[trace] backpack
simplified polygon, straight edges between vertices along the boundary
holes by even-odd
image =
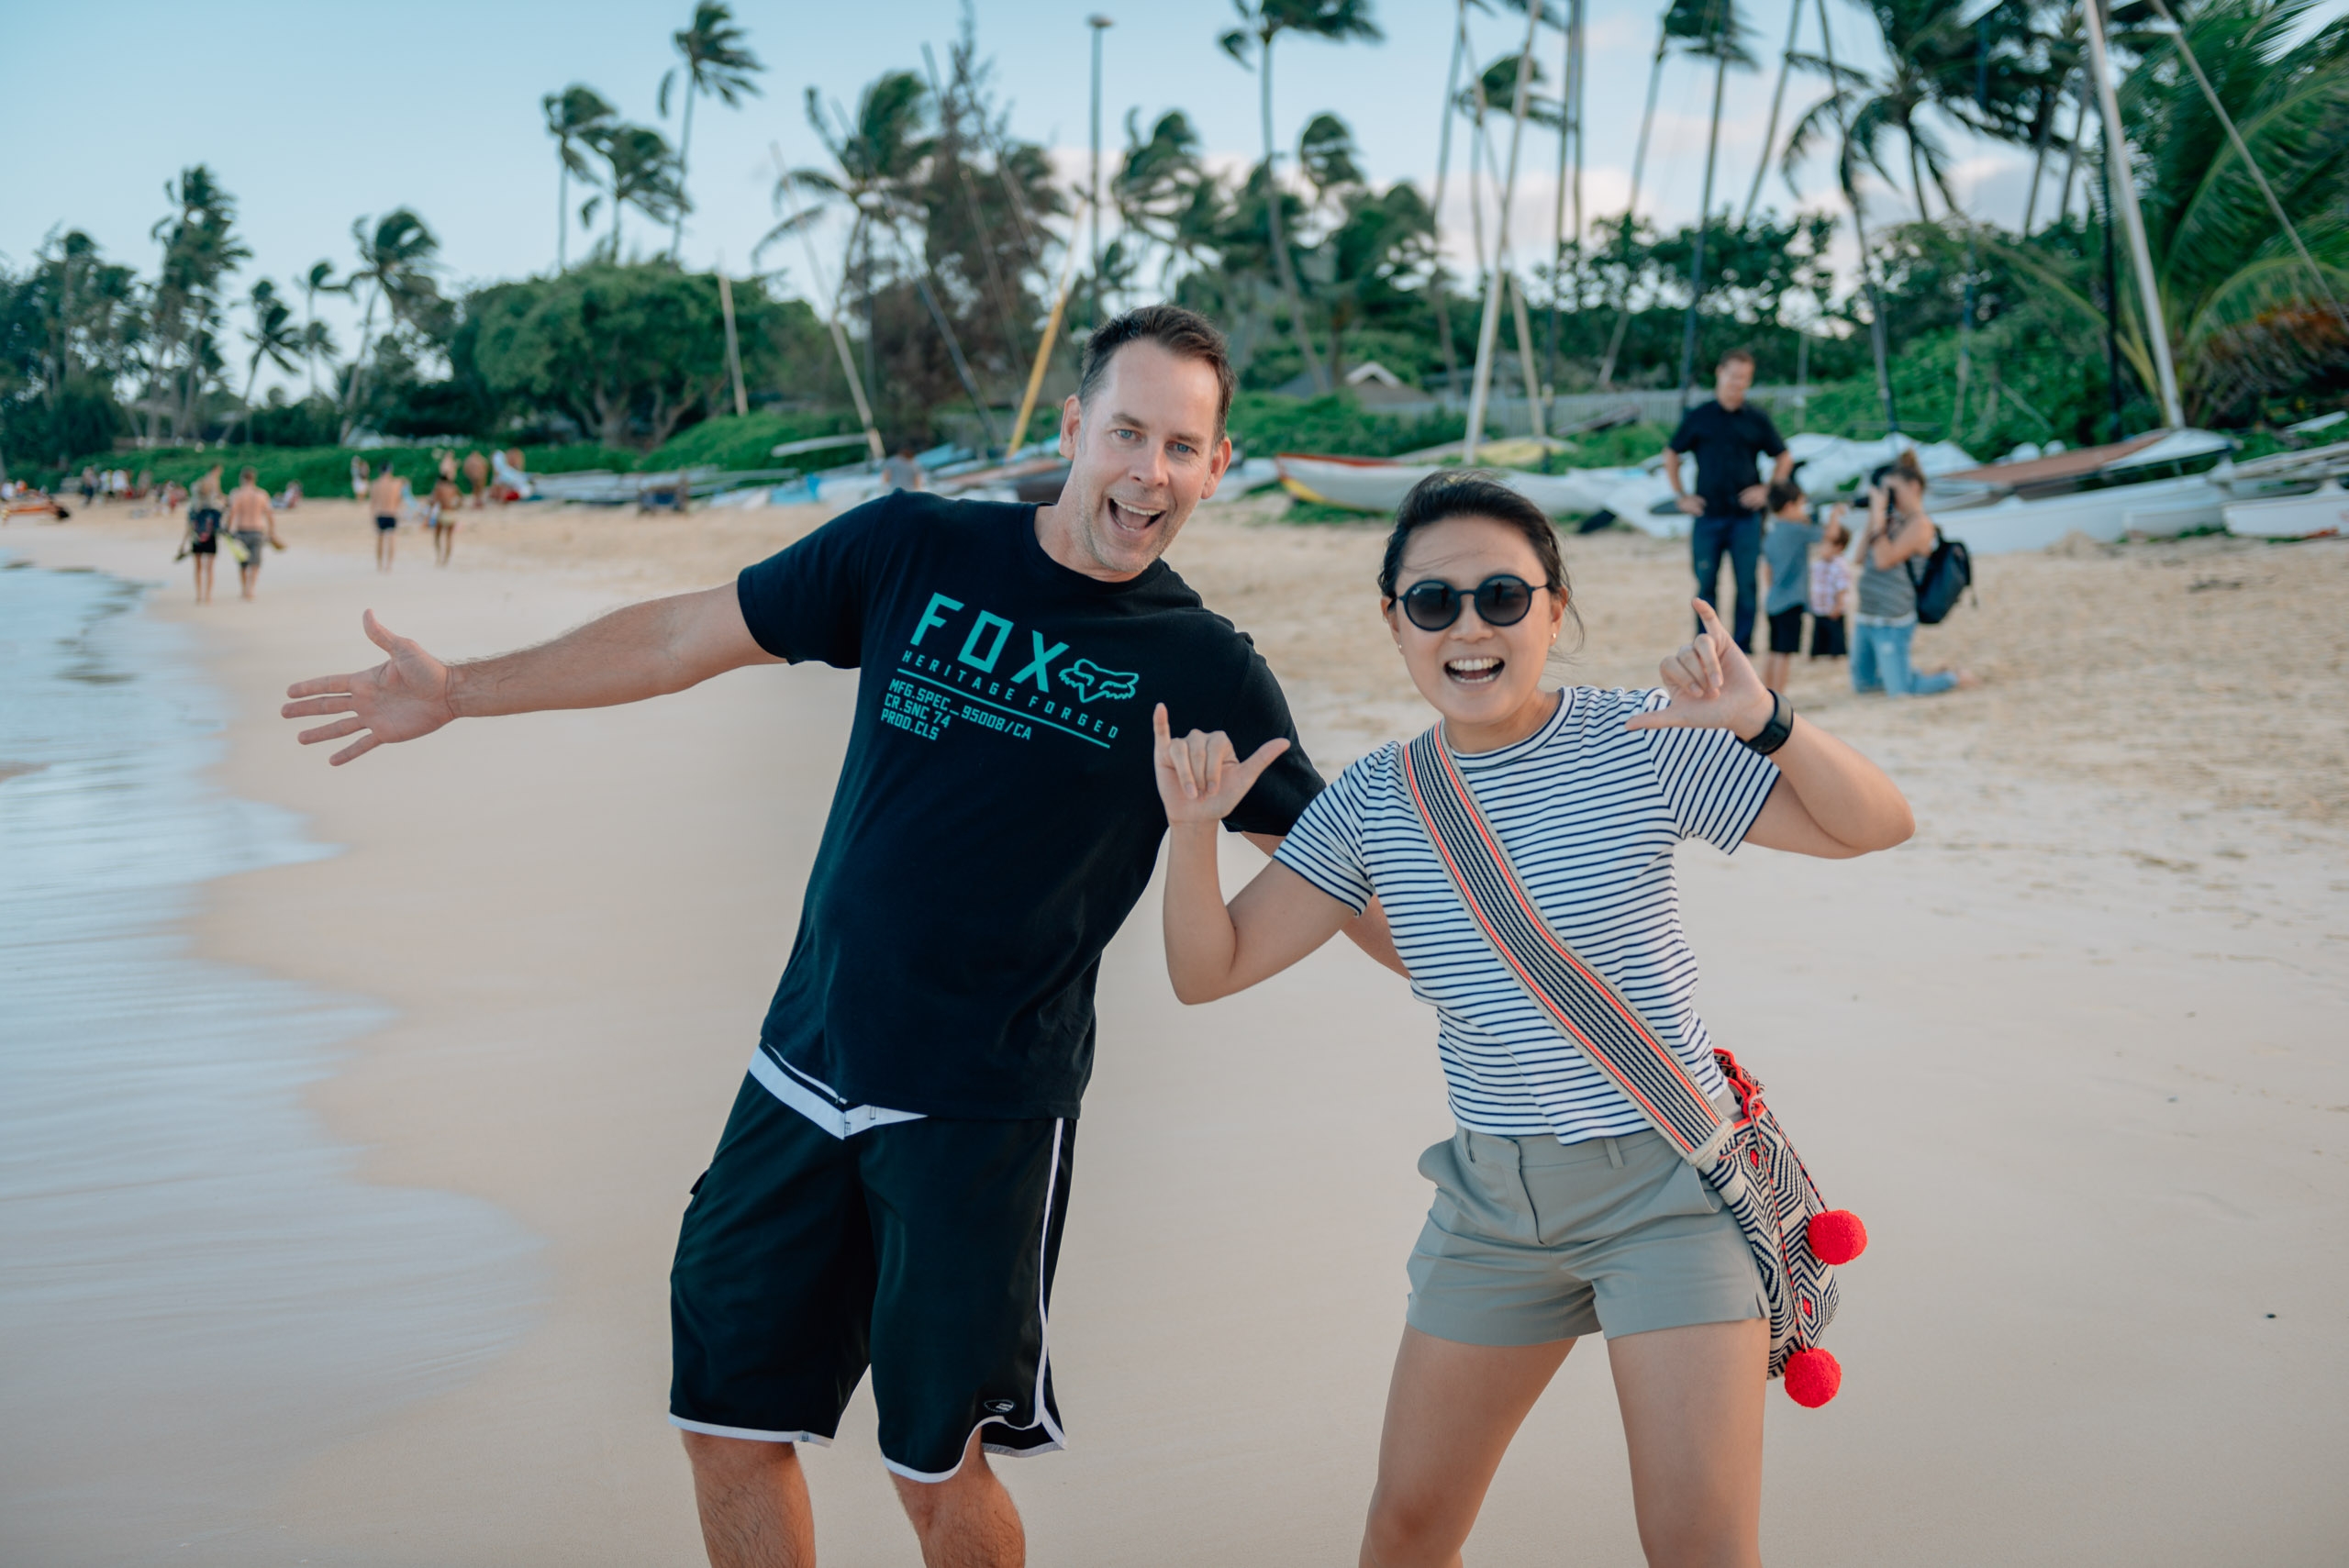
[[[1916,590],[1918,620],[1922,625],[1942,623],[1971,584],[1970,551],[1963,542],[1943,537],[1920,569],[1914,561],[1909,563],[1909,573]]]

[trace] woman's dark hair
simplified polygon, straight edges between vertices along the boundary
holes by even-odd
[[[1398,593],[1402,559],[1412,533],[1436,523],[1463,516],[1487,518],[1520,532],[1531,547],[1544,576],[1542,584],[1557,594],[1580,634],[1582,625],[1572,602],[1572,591],[1555,530],[1549,517],[1533,502],[1490,473],[1472,469],[1434,473],[1414,485],[1399,506],[1384,553],[1377,582],[1382,597],[1391,602]]]

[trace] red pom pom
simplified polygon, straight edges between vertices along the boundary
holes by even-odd
[[[1851,1262],[1864,1252],[1868,1242],[1865,1228],[1857,1216],[1847,1210],[1837,1209],[1821,1212],[1811,1217],[1808,1223],[1808,1238],[1813,1253],[1821,1262],[1832,1266]]]
[[[1798,1405],[1811,1408],[1821,1407],[1835,1397],[1840,1389],[1842,1371],[1835,1358],[1823,1349],[1814,1348],[1793,1352],[1786,1362],[1781,1374],[1788,1396]]]

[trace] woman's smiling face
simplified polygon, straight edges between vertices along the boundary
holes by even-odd
[[[1550,705],[1539,689],[1546,661],[1559,633],[1566,606],[1564,594],[1544,585],[1547,573],[1533,546],[1517,528],[1487,517],[1462,515],[1428,525],[1408,535],[1396,583],[1398,598],[1387,604],[1385,613],[1417,687],[1447,721],[1448,737],[1455,749],[1465,751],[1488,751],[1530,735],[1548,716]],[[1531,589],[1530,607],[1521,618],[1506,627],[1488,624],[1473,600],[1477,587],[1494,577],[1513,577]],[[1447,627],[1431,632],[1411,622],[1401,601],[1415,586],[1431,582],[1446,584],[1459,595],[1457,617]]]

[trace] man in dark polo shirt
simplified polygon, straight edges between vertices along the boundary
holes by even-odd
[[[1738,648],[1750,653],[1758,599],[1757,568],[1762,540],[1761,511],[1768,484],[1758,477],[1757,456],[1765,453],[1776,459],[1770,483],[1788,480],[1795,464],[1767,414],[1746,402],[1756,367],[1753,354],[1735,348],[1723,356],[1716,371],[1716,398],[1687,410],[1664,453],[1664,471],[1681,511],[1692,517],[1692,557],[1698,596],[1718,608],[1720,562],[1724,550],[1731,554],[1736,592],[1732,630]],[[1690,495],[1683,481],[1680,456],[1693,452],[1698,470],[1696,494]]]
[[[304,744],[357,735],[335,763],[469,717],[640,701],[744,665],[811,661],[862,672],[852,734],[789,959],[719,1145],[686,1210],[673,1272],[673,1423],[685,1429],[708,1557],[719,1568],[794,1568],[814,1562],[811,1513],[796,1445],[829,1442],[859,1381],[873,1373],[882,1452],[930,1562],[1016,1564],[1025,1558],[1022,1524],[985,1455],[1041,1453],[1062,1446],[1046,1322],[1073,1170],[1075,1123],[1095,1044],[1094,989],[1102,951],[1145,888],[1166,826],[1153,773],[1152,707],[1163,702],[1176,730],[1222,730],[1243,757],[1275,738],[1289,741],[1230,820],[1264,849],[1274,848],[1320,787],[1272,674],[1247,638],[1208,609],[1159,557],[1227,469],[1232,375],[1220,333],[1195,314],[1163,305],[1128,313],[1096,332],[1060,430],[1072,472],[1059,502],[1041,507],[896,492],[848,512],[722,587],[628,607],[537,649],[450,667],[367,617],[386,663],[290,687],[285,717],[346,716],[300,735]],[[1352,934],[1399,968],[1375,913]]]

